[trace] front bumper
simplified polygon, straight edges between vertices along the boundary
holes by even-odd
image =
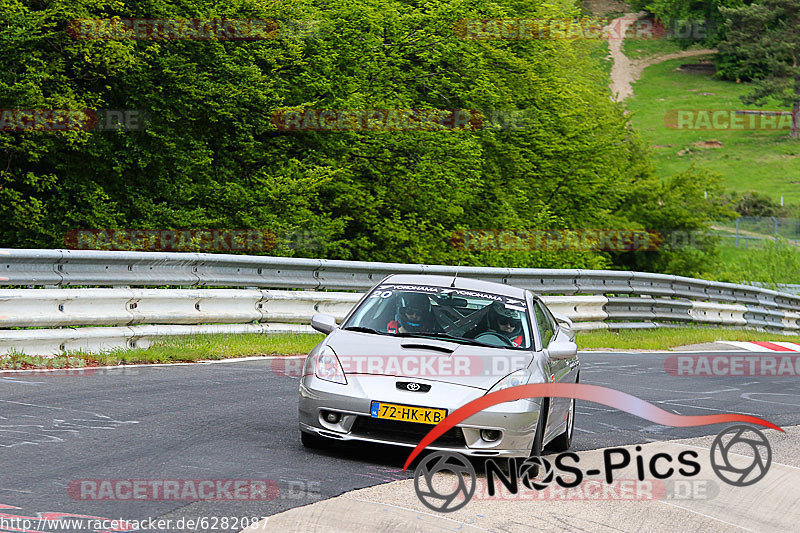
[[[332,383],[309,375],[301,379],[299,394],[299,426],[301,431],[338,441],[359,441],[393,445],[414,448],[434,425],[376,419],[370,416],[371,401],[379,401],[406,405],[447,409],[451,413],[468,402],[484,395],[484,390],[456,384],[410,378],[382,376],[348,376],[348,385]],[[538,399],[526,399],[497,405],[473,415],[435,441],[428,449],[454,451],[473,457],[505,456],[510,457],[529,457],[539,417],[540,403]],[[432,385],[431,393],[411,392],[397,389],[394,383],[408,379]],[[500,430],[501,436],[497,441],[489,442],[481,438],[481,429]],[[321,411],[333,411],[341,414],[340,420],[334,425],[323,418]]]

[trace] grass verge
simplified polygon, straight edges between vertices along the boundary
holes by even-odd
[[[579,349],[660,350],[681,346],[719,341],[776,341],[800,342],[800,335],[783,335],[776,333],[769,333],[750,330],[689,327],[685,328],[669,328],[649,330],[622,330],[617,332],[606,330],[600,330],[588,332],[580,332],[576,334],[576,339]]]
[[[0,369],[56,368],[60,369],[133,364],[190,362],[252,356],[307,354],[324,336],[319,334],[280,334],[266,335],[240,334],[236,335],[202,335],[179,338],[165,338],[156,340],[150,348],[124,351],[120,350],[99,354],[88,354],[77,352],[51,358],[14,353],[0,359]],[[677,346],[722,340],[755,341],[785,340],[792,342],[800,342],[800,335],[787,336],[750,330],[699,328],[688,327],[679,329],[627,330],[616,332],[605,330],[577,333],[576,338],[579,349],[662,350]]]
[[[89,354],[81,352],[72,352],[65,355],[51,358],[14,353],[0,359],[0,369],[51,368],[73,368],[91,366],[106,366],[124,364],[135,364],[189,362],[253,356],[306,354],[325,337],[320,334],[270,334],[266,335],[248,334],[229,335],[215,334],[164,338],[156,339],[150,348],[129,350],[116,350],[100,354]]]

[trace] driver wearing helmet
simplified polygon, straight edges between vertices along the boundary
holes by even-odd
[[[524,340],[520,315],[518,311],[507,308],[502,302],[494,302],[488,314],[489,326],[490,330],[499,334],[506,338],[515,346],[520,347]]]
[[[386,329],[387,333],[420,333],[433,332],[435,329],[435,322],[432,311],[430,298],[426,294],[409,292],[402,294],[398,300],[395,318],[387,324]]]

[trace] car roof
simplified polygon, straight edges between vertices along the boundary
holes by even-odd
[[[514,298],[525,299],[525,290],[520,288],[500,283],[486,281],[463,277],[457,277],[453,286],[453,276],[427,275],[405,274],[394,274],[385,279],[383,283],[388,282],[402,284],[412,284],[427,285],[439,287],[448,287],[452,286],[461,289],[480,291]]]

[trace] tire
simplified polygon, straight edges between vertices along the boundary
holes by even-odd
[[[549,398],[543,398],[542,400],[539,417],[537,422],[537,426],[532,446],[529,457],[538,457],[542,455],[543,451],[543,445],[544,431],[547,419],[547,412],[549,408]],[[528,475],[535,477],[539,474],[539,465],[533,465],[528,471]]]
[[[530,454],[530,456],[542,456],[543,448],[544,431],[547,419],[547,413],[549,409],[549,398],[543,398],[542,400],[540,412],[535,435]]]
[[[322,449],[327,448],[327,444],[324,438],[313,434],[301,431],[301,441],[302,445],[306,448],[313,449]]]
[[[571,402],[567,426],[562,434],[554,438],[548,445],[548,451],[552,451],[558,453],[567,451],[571,446],[573,438],[576,412],[576,400],[573,398]],[[575,382],[579,384],[579,375]]]
[[[554,438],[548,445],[548,451],[552,451],[558,453],[567,451],[571,447],[574,430],[575,411],[576,403],[575,399],[572,399],[570,409],[568,423],[564,432],[560,435]]]

